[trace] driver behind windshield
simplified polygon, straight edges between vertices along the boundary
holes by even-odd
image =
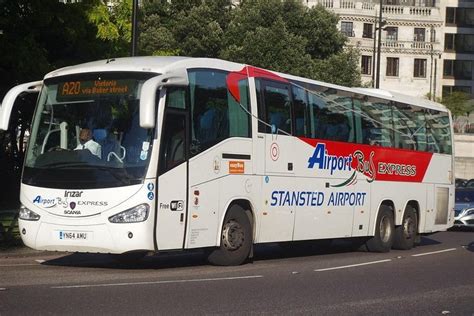
[[[92,139],[92,132],[91,130],[87,128],[83,128],[80,132],[79,137],[80,144],[78,144],[78,146],[73,150],[82,150],[87,149],[94,155],[100,158],[101,158],[101,145],[100,145]]]

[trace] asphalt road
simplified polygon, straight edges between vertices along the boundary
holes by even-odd
[[[286,252],[276,245],[258,246],[254,261],[238,267],[214,267],[206,264],[201,253],[179,253],[148,257],[136,265],[119,264],[108,255],[42,253],[37,252],[15,255],[0,254],[0,315],[64,314],[130,314],[189,315],[212,314],[325,315],[474,315],[474,232],[452,231],[424,237],[421,245],[409,251],[393,251],[383,254],[354,251],[346,241],[338,241],[328,250],[304,250],[294,253]]]

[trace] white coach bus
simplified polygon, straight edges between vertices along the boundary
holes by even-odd
[[[454,222],[454,171],[452,123],[449,111],[440,104],[379,90],[347,88],[216,59],[169,57],[137,57],[105,60],[65,68],[48,73],[43,80],[14,87],[4,98],[1,110],[0,129],[8,129],[10,113],[17,97],[23,93],[39,93],[23,170],[20,196],[21,204],[19,226],[24,243],[31,248],[42,250],[123,254],[209,248],[209,262],[221,265],[241,265],[252,253],[252,245],[260,243],[359,237],[367,237],[366,247],[371,251],[386,252],[392,248],[411,249],[420,234],[446,230]]]

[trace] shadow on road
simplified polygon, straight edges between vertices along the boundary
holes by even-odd
[[[102,254],[75,253],[51,260],[45,261],[42,265],[111,269],[137,270],[152,269],[163,269],[183,267],[203,266],[208,265],[206,258],[206,250],[195,250],[183,252],[170,252],[151,255],[131,262],[121,262],[116,255]],[[313,256],[321,256],[342,253],[361,252],[365,252],[364,240],[337,239],[331,242],[328,240],[310,242],[276,243],[263,244],[255,246],[253,262],[289,258],[293,258]],[[422,237],[419,247],[436,245],[441,243],[428,237]],[[474,243],[471,243],[467,249],[474,252]]]

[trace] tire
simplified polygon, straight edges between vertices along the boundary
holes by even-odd
[[[414,209],[411,206],[407,206],[405,213],[403,217],[402,225],[396,227],[393,245],[393,249],[407,250],[412,249],[415,245],[417,237],[417,231],[418,225],[417,216]]]
[[[221,234],[221,244],[219,248],[212,250],[208,257],[208,262],[214,265],[224,266],[241,265],[249,256],[252,245],[252,227],[248,216],[243,208],[238,205],[234,204],[229,209],[224,221]]]
[[[392,247],[394,238],[394,219],[392,211],[386,206],[382,205],[379,211],[377,218],[376,224],[375,235],[366,242],[367,250],[373,252],[389,252]]]

